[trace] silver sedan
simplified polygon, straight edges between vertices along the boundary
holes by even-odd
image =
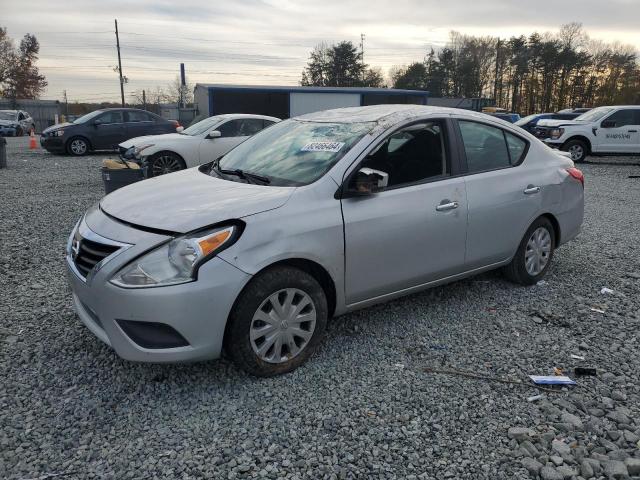
[[[538,282],[549,270],[555,249],[578,235],[583,219],[583,176],[571,160],[517,127],[489,116],[460,110],[410,105],[384,105],[319,112],[284,121],[255,135],[222,157],[200,167],[133,184],[107,196],[80,219],[67,244],[67,262],[75,306],[82,323],[123,358],[137,361],[168,362],[219,358],[224,348],[237,365],[252,374],[266,376],[292,371],[308,359],[321,341],[328,318],[492,269],[502,268],[508,279],[527,286]]]

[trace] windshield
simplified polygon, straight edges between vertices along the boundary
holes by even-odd
[[[364,136],[376,125],[370,122],[356,123],[324,123],[295,120],[287,120],[267,128],[236,147],[220,160],[219,168],[225,170],[240,170],[268,178],[272,185],[305,185],[313,182],[322,176]],[[213,168],[212,174],[217,174]]]
[[[604,116],[613,110],[613,108],[607,107],[599,107],[583,114],[579,116],[574,119],[575,121],[590,122],[598,121]]]
[[[12,111],[0,111],[0,120],[16,120],[17,117],[17,113]]]
[[[534,114],[527,116],[515,122],[515,125],[521,126],[525,125],[534,120],[538,118],[542,118],[543,117],[539,114]]]
[[[96,117],[105,111],[103,110],[97,110],[82,116],[75,120],[73,123],[79,124],[80,123],[85,123]]]
[[[218,116],[214,116],[205,119],[196,123],[188,128],[182,131],[181,134],[185,135],[196,136],[207,132],[223,119]]]

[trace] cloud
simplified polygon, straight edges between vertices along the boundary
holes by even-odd
[[[567,0],[542,8],[535,2],[504,0],[459,0],[445,4],[440,0],[352,0],[348,2],[331,0],[236,0],[232,2],[206,2],[191,0],[138,0],[134,2],[122,0],[65,0],[52,8],[50,1],[32,0],[28,15],[19,1],[3,5],[2,23],[17,40],[26,32],[34,33],[41,42],[41,68],[50,83],[45,98],[60,98],[63,89],[67,90],[71,100],[113,95],[118,98],[119,85],[113,67],[117,64],[113,18],[119,17],[124,71],[130,81],[126,88],[128,92],[170,83],[177,75],[180,62],[184,62],[191,82],[297,85],[311,48],[321,42],[331,43],[345,39],[358,43],[361,33],[365,33],[365,60],[370,64],[388,70],[391,66],[423,59],[428,46],[445,44],[450,30],[477,35],[498,35],[506,37],[540,31],[555,31],[562,24],[574,21],[581,22],[592,37],[608,41],[620,40],[640,48],[640,33],[637,28],[640,6],[638,0]]]

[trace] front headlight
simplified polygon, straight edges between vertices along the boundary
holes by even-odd
[[[118,286],[129,288],[137,288],[163,286],[190,282],[196,279],[196,274],[200,265],[233,243],[239,235],[239,227],[232,225],[185,235],[177,238],[157,248],[133,261],[115,275],[110,282]]]
[[[139,158],[141,157],[141,153],[146,149],[155,145],[153,144],[144,144],[144,145],[132,147],[133,149],[132,153],[135,158]],[[130,148],[127,152],[129,152]]]
[[[60,137],[64,135],[65,131],[64,129],[60,129],[50,132],[50,134],[51,136]]]
[[[555,128],[551,130],[550,135],[552,139],[556,139],[561,137],[564,133],[565,130],[562,128]]]

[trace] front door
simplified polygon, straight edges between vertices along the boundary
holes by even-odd
[[[219,125],[213,129],[220,131],[221,136],[216,138],[210,138],[206,136],[200,145],[199,153],[200,159],[200,163],[206,163],[216,159],[225,154],[240,143],[248,138],[242,131],[243,119],[233,119]]]
[[[620,109],[601,121],[601,127],[596,131],[597,145],[594,151],[602,152],[623,153],[640,153],[640,109]]]
[[[389,186],[379,193],[343,198],[342,205],[345,228],[345,291],[347,303],[352,304],[413,287],[461,272],[464,266],[467,205],[464,179],[451,177],[450,159],[447,153],[445,123],[441,121],[429,121],[400,130],[387,137],[374,152],[369,154],[355,170],[365,167],[385,172],[389,175]],[[348,179],[350,189],[356,188]]]
[[[126,140],[126,129],[123,117],[122,111],[115,110],[106,112],[95,119],[93,125],[94,131],[90,139],[94,149],[117,149],[118,144]]]

